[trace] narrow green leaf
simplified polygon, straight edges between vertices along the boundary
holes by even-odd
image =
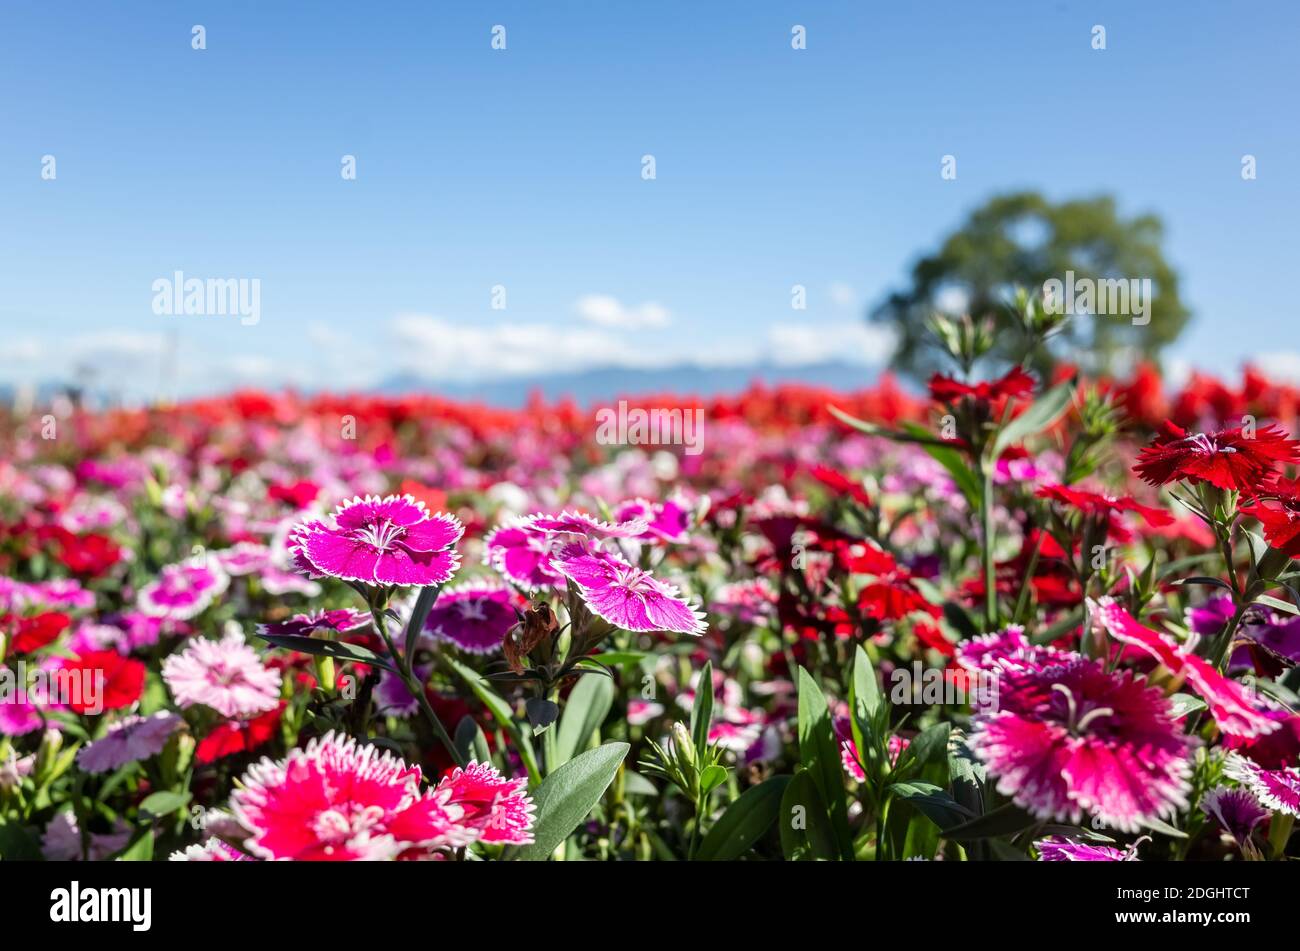
[[[706,661],[699,679],[690,719],[692,740],[697,751],[702,754],[707,746],[712,717],[714,701],[713,682],[713,670],[711,661]]]
[[[847,818],[847,806],[841,760],[826,700],[816,681],[804,668],[800,667],[798,682],[798,723],[797,728],[801,761],[817,788],[821,800],[826,806],[841,855],[846,861],[854,858],[852,839]]]
[[[991,454],[993,460],[998,459],[1006,449],[1018,444],[1050,427],[1070,407],[1075,391],[1075,382],[1071,379],[1059,384],[1043,393],[1033,404],[1008,423],[999,433],[994,442]]]
[[[783,795],[792,777],[782,775],[775,776],[748,790],[728,806],[721,817],[712,826],[697,849],[695,857],[697,861],[730,861],[739,858],[764,836],[779,816]]]
[[[838,857],[836,838],[825,806],[811,773],[805,769],[799,769],[786,786],[781,799],[780,810],[777,818],[782,849],[786,859],[793,861],[824,860],[833,861]]]
[[[259,634],[259,637],[276,647],[319,656],[329,656],[341,660],[358,662],[396,672],[392,660],[362,646],[350,643],[296,635],[281,635]]]

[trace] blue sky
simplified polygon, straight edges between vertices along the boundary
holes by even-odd
[[[1114,192],[1124,212],[1157,211],[1194,317],[1173,362],[1230,373],[1249,358],[1300,376],[1293,295],[1278,292],[1294,267],[1300,131],[1293,120],[1297,4],[1186,2],[615,3],[41,2],[9,0],[0,13],[0,382],[64,379],[78,363],[97,367],[97,383],[137,394],[218,389],[239,384],[357,387],[406,371],[453,379],[577,369],[606,363],[811,361],[828,355],[879,362],[889,345],[859,317],[975,205],[996,192],[1031,186],[1059,198]],[[260,320],[154,314],[152,282],[180,270],[188,277],[259,279]],[[791,310],[791,285],[808,287],[808,310]],[[1258,180],[1241,180],[1241,155],[1257,156]],[[957,156],[957,180],[939,177],[942,155]],[[792,25],[807,27],[807,50],[791,50]],[[1107,50],[1090,48],[1093,24],[1106,26]],[[342,156],[356,156],[356,181],[340,177]],[[192,25],[206,27],[206,50],[191,49]],[[505,25],[507,49],[491,49],[493,25]],[[656,180],[641,178],[643,154],[655,155]],[[493,285],[506,287],[506,309],[491,308]],[[44,155],[55,156],[57,178],[41,179]]]

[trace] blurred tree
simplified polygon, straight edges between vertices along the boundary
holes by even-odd
[[[1162,223],[1154,214],[1120,219],[1111,196],[1053,204],[1035,192],[996,196],[973,212],[962,228],[948,237],[937,252],[923,257],[913,268],[910,287],[893,293],[869,315],[872,320],[894,326],[899,344],[893,360],[895,367],[923,379],[935,370],[949,370],[941,351],[931,346],[926,321],[934,312],[963,313],[993,320],[997,340],[989,358],[995,362],[1021,362],[1044,373],[1062,358],[1090,372],[1123,372],[1139,359],[1157,360],[1160,351],[1178,337],[1190,315],[1178,297],[1178,277],[1161,254]],[[1138,326],[1127,316],[1074,314],[1049,342],[1029,348],[1011,305],[1017,285],[1040,297],[1048,280],[1065,281],[1072,270],[1077,288],[1079,280],[1150,279],[1149,322]]]

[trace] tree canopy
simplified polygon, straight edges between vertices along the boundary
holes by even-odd
[[[936,252],[925,255],[912,267],[910,286],[893,292],[870,314],[870,320],[894,326],[899,343],[893,359],[894,367],[920,378],[945,367],[928,341],[927,320],[936,312],[960,310],[975,317],[992,319],[997,340],[990,359],[1020,363],[1045,371],[1064,358],[1093,373],[1123,370],[1139,358],[1158,362],[1160,351],[1176,339],[1191,315],[1178,296],[1178,277],[1162,253],[1163,224],[1152,213],[1122,219],[1111,196],[1052,203],[1036,192],[1022,192],[994,197],[971,213],[961,228],[947,237]],[[1040,296],[1047,281],[1065,282],[1072,272],[1073,282],[1150,281],[1149,322],[1137,323],[1128,316],[1075,313],[1051,341],[1028,349],[1017,329],[1017,317],[1010,305],[1018,286]]]

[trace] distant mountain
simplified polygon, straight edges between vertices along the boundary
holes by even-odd
[[[844,390],[867,388],[877,380],[875,369],[853,364],[830,362],[800,366],[784,366],[765,364],[729,367],[682,365],[648,369],[612,367],[534,377],[508,378],[494,381],[456,382],[427,379],[411,374],[392,377],[374,389],[381,394],[432,393],[456,399],[476,401],[507,408],[522,406],[531,394],[538,392],[549,401],[567,396],[584,405],[628,395],[666,393],[707,397],[738,392],[755,383],[800,383]]]

